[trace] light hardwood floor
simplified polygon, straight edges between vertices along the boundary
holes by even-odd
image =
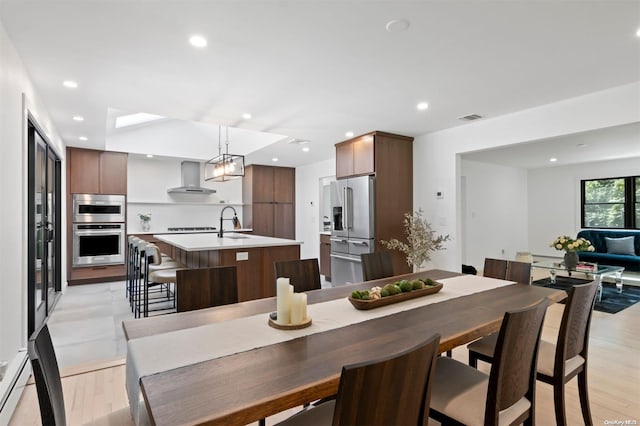
[[[610,421],[632,421],[626,424],[640,424],[640,303],[616,314],[594,312],[591,328],[589,362],[589,379],[590,399],[594,425],[615,424]],[[124,364],[80,374],[72,373],[63,379],[63,384],[68,425],[131,425],[124,384],[125,376]],[[36,393],[34,385],[27,385],[10,425],[40,425]],[[555,425],[552,386],[538,382],[536,407],[537,425]],[[567,385],[566,392],[568,425],[583,425],[575,378]],[[556,304],[548,309],[543,335],[551,340],[557,332],[564,305]],[[467,362],[466,347],[454,349],[454,358]],[[285,415],[267,419],[268,424],[272,424]],[[488,371],[488,365],[481,363],[480,368]]]

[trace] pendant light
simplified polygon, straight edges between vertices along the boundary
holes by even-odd
[[[239,178],[244,176],[244,156],[242,155],[229,154],[228,149],[229,142],[228,133],[228,125],[226,128],[225,153],[222,153],[221,140],[221,126],[219,126],[218,149],[218,155],[205,163],[204,167],[205,181],[215,181],[222,182]]]

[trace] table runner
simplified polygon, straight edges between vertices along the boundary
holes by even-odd
[[[286,341],[301,337],[335,329],[431,304],[496,288],[514,284],[508,281],[470,275],[465,275],[441,280],[444,288],[438,293],[366,311],[356,310],[345,298],[309,305],[308,312],[312,319],[312,326],[298,330],[278,330],[268,326],[267,315],[263,313],[252,316],[130,340],[127,344],[126,377],[126,385],[131,413],[136,424],[139,424],[139,411],[145,407],[141,403],[140,378],[146,376]]]

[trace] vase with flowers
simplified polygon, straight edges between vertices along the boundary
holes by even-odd
[[[418,270],[422,267],[425,262],[429,261],[432,252],[444,249],[443,243],[451,239],[449,235],[436,235],[430,224],[422,217],[423,213],[421,208],[417,212],[411,213],[405,213],[404,226],[407,239],[406,243],[396,239],[392,239],[388,241],[381,240],[380,242],[384,247],[394,250],[398,250],[405,253],[407,264]]]
[[[142,231],[147,232],[151,229],[150,228],[151,213],[138,213],[138,217],[140,218]]]
[[[565,250],[564,261],[565,268],[570,271],[575,269],[579,259],[578,254],[579,251],[595,251],[594,247],[589,240],[582,238],[574,239],[568,236],[565,235],[559,236],[549,245],[557,250]]]

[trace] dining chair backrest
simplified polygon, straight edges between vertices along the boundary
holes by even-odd
[[[506,274],[506,280],[529,285],[531,282],[531,263],[515,261],[509,261],[508,264]]]
[[[568,298],[561,322],[556,349],[554,368],[554,376],[563,378],[564,374],[565,361],[570,359],[580,354],[586,361],[588,352],[588,344],[590,324],[591,320],[597,287],[597,283],[594,281],[590,283],[574,286],[570,289]]]
[[[361,254],[361,264],[363,275],[363,281],[366,281],[389,277],[394,275],[392,260],[391,255],[389,251],[377,251],[379,252]]]
[[[531,405],[528,415],[534,425],[534,410],[537,355],[542,327],[547,305],[547,299],[543,299],[539,302],[524,309],[506,312],[499,333],[495,349],[492,367],[490,371],[484,424],[499,424],[499,417],[500,411],[510,407],[524,397],[529,401]]]
[[[57,361],[47,324],[45,323],[41,328],[34,333],[28,342],[28,355],[31,362],[38,398],[42,423],[44,425],[49,425],[64,426],[66,423],[66,419],[62,385]]]
[[[497,278],[503,281],[507,276],[507,261],[503,259],[492,259],[487,256],[484,260],[484,269],[482,272],[482,276],[493,278]]]
[[[148,263],[154,265],[160,265],[162,262],[162,256],[159,247],[155,244],[151,243],[147,243],[143,245],[146,257]]]
[[[185,269],[176,271],[176,306],[177,312],[182,312],[218,306],[230,304],[238,303],[237,272],[236,266],[224,266],[222,267],[214,267],[195,269]]]
[[[310,259],[274,262],[275,276],[276,278],[283,277],[289,278],[290,284],[294,286],[294,291],[298,293],[313,290],[320,289],[321,287],[319,267],[317,258]],[[275,289],[275,279],[273,281]]]
[[[333,425],[419,425],[426,424],[425,414],[429,413],[431,382],[435,368],[438,351],[440,336],[436,334],[417,345],[402,352],[384,358],[343,367],[333,415]]]

